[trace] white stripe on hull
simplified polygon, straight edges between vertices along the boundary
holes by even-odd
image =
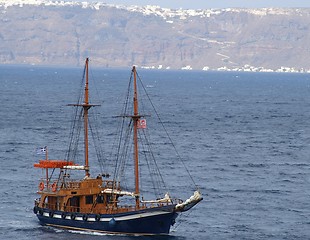
[[[113,219],[116,221],[123,221],[137,219],[146,217],[150,217],[160,215],[169,214],[172,212],[158,211],[153,211],[151,212],[146,212],[129,215],[125,216],[115,217],[116,218],[110,217],[104,217],[102,216],[99,221],[105,222],[109,222],[112,218]],[[80,221],[85,221],[83,218],[82,216],[77,216],[76,215],[75,220]],[[95,222],[97,220],[93,217],[88,217],[87,221],[91,222]],[[53,218],[61,219],[63,217],[59,214],[55,214],[54,213]],[[50,217],[48,212],[44,212],[43,215],[45,217]],[[63,219],[71,220],[71,216],[69,215],[65,215],[67,216]]]
[[[159,215],[169,214],[171,212],[155,211],[153,212],[149,212],[136,214],[127,216],[123,216],[114,218],[116,221],[129,220],[141,218],[145,217],[149,217]]]

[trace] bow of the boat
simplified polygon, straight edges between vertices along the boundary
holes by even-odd
[[[199,191],[195,191],[193,195],[185,201],[181,203],[177,204],[176,203],[175,210],[177,212],[184,212],[189,210],[201,201],[204,199]]]

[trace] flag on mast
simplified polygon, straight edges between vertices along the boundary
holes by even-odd
[[[146,119],[139,119],[138,124],[138,128],[141,129],[146,129]]]
[[[46,154],[47,147],[45,146],[46,147],[37,148],[36,151],[37,154]]]

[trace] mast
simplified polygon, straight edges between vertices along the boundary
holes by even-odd
[[[85,65],[85,79],[84,98],[84,103],[80,104],[69,104],[69,106],[78,106],[83,107],[84,123],[84,151],[85,161],[84,166],[85,172],[85,176],[88,177],[90,176],[89,171],[89,153],[88,134],[88,111],[91,107],[95,106],[99,106],[101,105],[90,104],[89,101],[89,84],[88,69],[89,71],[88,64],[89,60],[90,59],[86,58]]]
[[[138,147],[138,123],[140,118],[138,110],[138,101],[137,86],[137,82],[136,69],[134,65],[132,71],[134,75],[134,96],[133,100],[134,108],[134,113],[133,117],[134,125],[134,134],[133,138],[134,144],[134,162],[135,184],[136,204],[136,208],[139,208],[139,166]]]
[[[89,158],[88,151],[88,110],[91,106],[89,104],[89,98],[88,79],[88,64],[89,60],[90,59],[86,58],[85,65],[86,74],[86,78],[84,100],[83,108],[84,112],[84,142],[85,160],[85,176],[89,177],[89,161],[88,156]]]

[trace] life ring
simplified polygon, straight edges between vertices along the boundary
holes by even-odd
[[[52,211],[49,212],[49,217],[52,218],[53,218],[54,212]]]
[[[43,181],[39,183],[39,190],[42,191],[44,190],[44,182]]]
[[[76,216],[73,212],[70,217],[71,217],[71,220],[74,220]]]
[[[82,218],[83,218],[84,221],[87,221],[88,217],[87,213],[86,215],[85,213]]]
[[[61,215],[62,219],[66,219],[66,213],[64,211]]]
[[[57,185],[55,181],[52,185],[52,191],[55,192],[57,191]]]

